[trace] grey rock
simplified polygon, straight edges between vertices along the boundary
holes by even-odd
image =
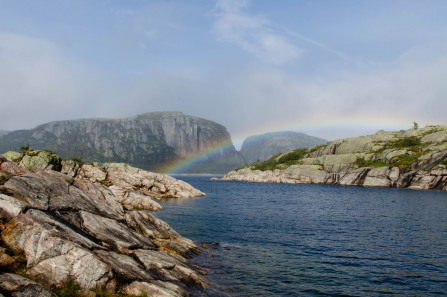
[[[201,275],[186,265],[187,264],[186,259],[163,251],[137,250],[134,254],[147,270],[154,271],[158,275],[160,279],[176,282],[180,281],[184,284],[192,284],[205,286],[205,281]]]
[[[113,252],[98,250],[100,251],[95,251],[96,255],[104,262],[108,264],[108,265],[119,278],[128,281],[151,281],[155,279],[145,270],[146,269],[131,257],[124,254],[120,254]]]
[[[151,249],[155,248],[155,246],[150,239],[129,229],[126,225],[120,223],[114,220],[102,217],[85,211],[81,211],[80,216],[82,220],[82,225],[85,230],[94,237],[101,241],[105,244],[119,251],[123,251],[140,248]]]
[[[78,244],[88,249],[99,249],[103,248],[94,242],[53,217],[41,211],[32,209],[20,215],[10,221],[6,228],[2,233],[2,239],[9,248],[17,254],[23,252],[25,245],[27,241],[36,237],[39,237],[42,232],[48,233],[52,236],[61,238]]]
[[[139,233],[143,234],[149,238],[153,239],[155,244],[159,247],[183,255],[187,255],[196,253],[200,250],[192,241],[181,236],[175,231],[165,222],[155,217],[147,211],[131,211],[125,214],[125,219],[127,224]]]
[[[0,216],[1,218],[5,218],[9,220],[16,217],[17,216],[29,207],[29,204],[24,202],[20,200],[6,195],[0,194]]]
[[[378,187],[396,187],[401,188],[424,189],[446,190],[447,186],[444,170],[447,166],[447,126],[428,126],[420,129],[411,129],[406,131],[390,132],[380,131],[373,135],[364,136],[338,140],[330,142],[327,146],[313,149],[294,165],[279,167],[275,170],[258,171],[247,167],[227,173],[221,180],[232,180],[262,182],[305,183],[351,185]],[[374,167],[358,167],[362,164],[370,164]],[[413,141],[417,139],[416,144],[407,145]],[[364,163],[356,161],[363,159]],[[375,161],[370,163],[366,161]]]
[[[9,273],[5,273],[0,275],[0,289],[11,295],[13,297],[56,297],[56,295],[50,291],[40,285],[36,282],[16,274]]]
[[[149,296],[166,297],[175,297],[186,296],[186,292],[183,292],[183,294],[180,294],[171,290],[164,288],[163,288],[152,283],[144,282],[132,282],[131,284],[124,286],[122,290],[124,294],[135,295],[142,295],[140,294],[145,293]],[[181,290],[179,287],[177,290]]]

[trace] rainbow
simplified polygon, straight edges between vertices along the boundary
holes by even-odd
[[[319,115],[317,116],[309,116],[305,118],[286,120],[274,123],[268,123],[258,126],[254,129],[248,130],[235,134],[235,143],[241,143],[246,137],[270,132],[281,131],[297,131],[305,133],[320,131],[341,131],[345,130],[368,131],[361,134],[372,133],[381,129],[391,131],[411,128],[414,120],[407,117],[397,117],[384,114],[379,115],[363,114],[356,113],[355,115],[339,116],[330,115],[326,116]],[[233,148],[233,144],[232,139],[215,144],[212,148],[207,149],[185,159],[176,161],[163,168],[163,172],[168,173],[179,173],[186,172],[191,168],[217,157],[221,155],[223,151]],[[422,126],[426,123],[418,122]],[[360,135],[350,135],[354,137]]]

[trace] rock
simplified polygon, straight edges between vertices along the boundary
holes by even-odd
[[[83,296],[95,296],[94,289],[112,294],[123,291],[172,296],[186,296],[190,285],[205,285],[204,281],[199,272],[189,266],[189,262],[182,256],[199,251],[193,242],[182,237],[165,223],[147,212],[127,211],[122,207],[158,210],[162,208],[151,198],[165,196],[187,197],[202,193],[189,185],[167,176],[151,173],[125,165],[103,165],[96,163],[77,171],[69,164],[65,174],[49,169],[32,173],[0,156],[0,167],[8,169],[7,173],[0,173],[2,180],[1,190],[8,195],[0,194],[0,229],[1,233],[0,266],[1,271],[24,271],[22,266],[26,264],[26,275],[34,279],[33,283],[25,283],[5,289],[0,280],[0,291],[8,296],[55,296],[46,294],[50,291],[42,291],[42,287],[61,288],[72,282]],[[111,171],[121,188],[108,181]]]
[[[3,154],[3,155],[8,161],[13,162],[20,162],[22,159],[24,155],[24,153],[14,152],[16,151],[10,151]]]
[[[199,273],[188,267],[185,259],[181,257],[162,251],[138,250],[134,254],[147,270],[156,272],[160,279],[176,282],[180,281],[184,284],[193,284],[205,287],[205,281]]]
[[[51,170],[60,171],[62,167],[61,162],[61,158],[52,152],[43,150],[38,151],[30,151],[25,153],[19,164],[23,167],[33,172],[47,170],[45,171]]]
[[[61,163],[62,168],[61,169],[61,173],[71,177],[75,177],[80,167],[80,165],[79,163],[72,160],[63,160]]]
[[[73,229],[47,214],[41,211],[31,209],[13,219],[6,225],[6,229],[1,233],[3,241],[14,253],[19,254],[23,252],[27,241],[41,236],[39,235],[44,232],[54,237],[59,237],[66,240],[80,245],[88,249],[99,249],[103,248],[94,242]]]
[[[20,200],[6,195],[0,194],[0,217],[9,220],[16,217],[30,206],[26,203]]]
[[[160,211],[162,208],[160,204],[153,200],[150,196],[139,193],[128,191],[116,186],[112,186],[108,188],[114,193],[115,197],[118,197],[120,202],[125,209],[130,210],[141,210]]]
[[[123,206],[121,203],[120,197],[116,195],[116,193],[110,188],[106,187],[101,184],[97,183],[92,183],[88,181],[83,180],[75,179],[72,185],[90,195],[95,198],[95,202],[97,200],[103,201],[102,202],[112,209],[118,214],[123,217],[124,211]],[[118,217],[114,216],[113,217],[118,219]]]
[[[15,176],[24,174],[29,173],[30,173],[30,171],[18,165],[13,163],[6,160],[1,160],[0,163],[0,172],[2,172],[7,174],[11,176]]]
[[[31,206],[44,210],[52,209],[52,211],[69,209],[74,210],[83,210],[101,214],[107,217],[115,219],[122,219],[121,215],[114,209],[108,205],[103,200],[87,195],[86,193],[72,185],[74,180],[67,176],[57,172],[36,172],[13,177],[6,182],[4,187],[14,193],[27,200]]]
[[[172,292],[174,291],[164,289],[157,286],[153,284],[145,282],[134,282],[122,288],[123,293],[131,295],[142,295],[140,294],[145,293],[149,296],[165,297],[169,297],[186,296],[183,294],[179,294]]]
[[[79,169],[78,173],[78,177],[81,178],[88,180],[92,182],[100,182],[105,181],[107,177],[107,173],[99,167],[92,164],[85,164]]]
[[[136,281],[134,280],[143,281],[151,281],[155,279],[148,273],[144,268],[130,256],[113,252],[103,251],[95,251],[96,255],[104,262],[108,264],[108,265],[119,278],[128,281]]]
[[[56,295],[50,291],[46,289],[34,281],[18,275],[10,273],[0,274],[0,289],[13,297],[56,297]]]
[[[138,232],[150,238],[154,239],[154,243],[159,247],[182,255],[187,255],[196,253],[200,250],[192,241],[181,236],[166,223],[146,211],[131,211],[125,214],[125,218],[127,225],[128,225]]]
[[[226,174],[221,180],[253,181],[254,182],[331,184],[405,188],[445,190],[447,186],[445,176],[442,170],[447,167],[447,126],[428,126],[420,129],[411,129],[406,131],[390,132],[380,131],[374,135],[356,137],[338,140],[331,142],[326,146],[309,149],[307,155],[288,164],[279,164],[280,157],[289,156],[294,156],[292,151],[284,153],[275,159],[268,160],[269,165],[262,164],[254,166],[249,166]],[[272,163],[278,169],[261,171],[250,168],[272,168]]]
[[[123,251],[131,249],[143,248],[148,249],[154,249],[155,246],[150,239],[139,234],[131,230],[124,225],[114,220],[102,217],[85,211],[81,211],[80,216],[82,220],[82,226],[89,234],[98,239],[108,246],[119,251]]]
[[[18,267],[15,257],[8,254],[6,249],[2,247],[0,247],[0,271],[13,271],[19,268]]]

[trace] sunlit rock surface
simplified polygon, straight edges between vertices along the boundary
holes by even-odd
[[[261,164],[256,164],[227,173],[221,180],[230,180],[258,182],[323,184],[368,186],[375,187],[390,187],[420,189],[447,190],[447,126],[429,126],[422,128],[390,132],[380,131],[373,135],[350,138],[333,141],[324,146],[308,149],[303,158],[290,161],[286,164],[280,162],[281,158],[293,153],[292,151],[276,156],[270,160],[270,164],[264,171]],[[256,170],[259,166],[262,170]]]
[[[66,164],[51,152],[32,151],[21,153],[9,153],[0,157],[0,229],[1,233],[0,264],[1,271],[9,273],[0,274],[0,293],[9,296],[55,296],[52,291],[63,288],[72,283],[87,295],[102,291],[136,294],[146,293],[150,296],[186,296],[191,286],[206,287],[206,282],[201,271],[189,265],[188,256],[199,252],[199,248],[191,241],[178,234],[166,223],[150,214],[149,210],[160,210],[160,206],[154,199],[165,197],[194,197],[205,195],[190,185],[168,176],[152,173],[122,164]]]

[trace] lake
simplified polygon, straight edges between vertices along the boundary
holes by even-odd
[[[199,245],[205,243],[210,247],[191,260],[206,269],[211,286],[206,291],[193,291],[193,296],[379,296],[387,295],[426,296],[447,295],[447,192],[398,189],[310,185],[272,184],[225,181],[211,181],[209,176],[174,176],[187,182],[206,193],[206,197],[190,199],[171,199],[162,201],[163,210],[155,215],[167,222],[182,235],[193,240]]]

